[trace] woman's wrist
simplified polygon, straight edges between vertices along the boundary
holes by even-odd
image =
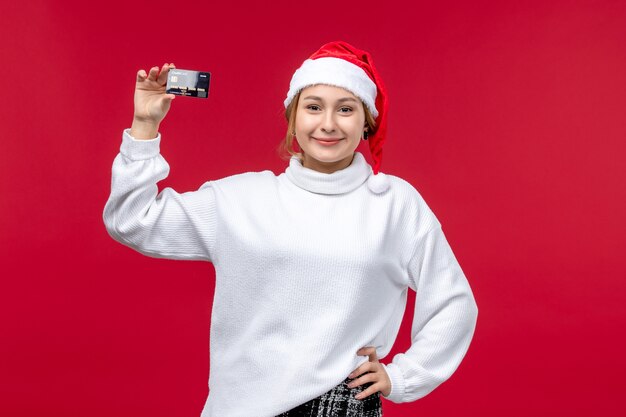
[[[158,134],[159,124],[149,121],[141,120],[134,117],[132,124],[130,132],[130,136],[136,139],[145,140],[155,139]]]

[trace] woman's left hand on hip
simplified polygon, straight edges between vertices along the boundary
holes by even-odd
[[[351,373],[347,378],[353,378],[361,374],[361,376],[351,381],[347,386],[351,388],[370,382],[373,383],[366,389],[354,397],[358,399],[363,399],[379,391],[385,396],[388,396],[391,390],[391,382],[385,370],[382,365],[378,360],[375,346],[368,346],[362,348],[357,351],[357,355],[369,355],[369,361],[362,364]]]

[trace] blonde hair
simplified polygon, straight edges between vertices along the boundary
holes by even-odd
[[[284,160],[288,160],[293,156],[297,156],[302,162],[304,153],[302,149],[299,151],[293,149],[294,143],[294,135],[292,134],[295,130],[295,123],[298,104],[302,89],[294,97],[285,110],[285,117],[287,121],[287,131],[284,140],[281,141],[277,148],[278,153],[280,158]],[[365,104],[361,101],[365,114],[365,119],[368,129],[368,135],[373,135],[376,130],[376,123],[371,113]]]

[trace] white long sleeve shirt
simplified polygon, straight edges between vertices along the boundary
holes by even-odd
[[[113,161],[111,194],[104,208],[103,219],[109,234],[117,241],[151,257],[212,262],[217,272],[211,320],[209,392],[201,417],[273,417],[325,393],[343,381],[350,373],[369,358],[355,354],[360,347],[375,346],[379,360],[386,357],[394,344],[405,311],[408,287],[417,292],[409,348],[384,366],[393,386],[387,399],[397,403],[415,401],[431,392],[457,369],[471,342],[477,319],[477,308],[470,286],[445,237],[440,224],[417,190],[403,179],[388,174],[390,188],[381,194],[372,193],[365,184],[373,169],[358,151],[350,166],[328,175],[305,167],[293,156],[284,172],[277,176],[269,170],[243,173],[204,183],[197,191],[179,193],[168,187],[158,193],[157,182],[167,177],[170,167],[160,153],[160,134],[152,140],[135,140],[124,130],[120,151]]]

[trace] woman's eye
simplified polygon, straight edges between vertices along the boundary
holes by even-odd
[[[349,112],[353,110],[349,107],[342,107],[340,110],[345,113],[345,112]]]
[[[307,106],[307,109],[314,110],[318,110],[319,108],[319,106],[315,105],[311,105]]]

